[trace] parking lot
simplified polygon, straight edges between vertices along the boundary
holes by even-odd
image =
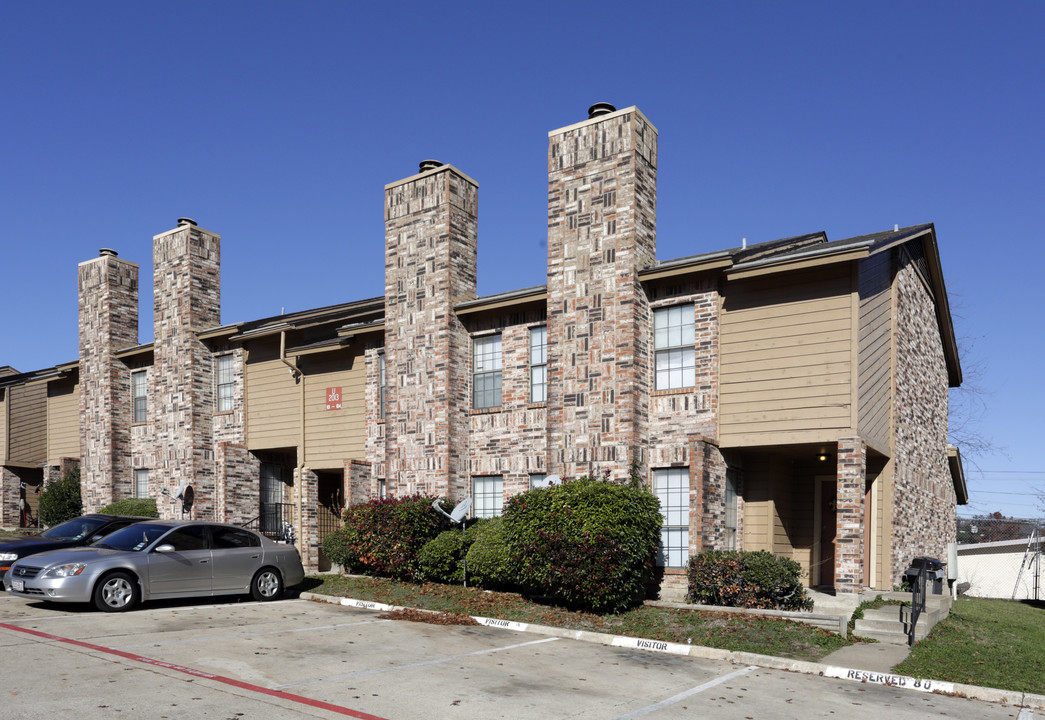
[[[285,718],[289,717],[426,718],[751,718],[908,718],[1033,718],[1028,711],[977,701],[714,661],[599,645],[480,626],[447,626],[380,619],[378,612],[295,599],[263,604],[239,600],[150,603],[131,613],[109,614],[78,606],[50,606],[0,594],[0,713],[5,718]]]

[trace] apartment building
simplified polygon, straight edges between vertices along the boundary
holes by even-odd
[[[680,583],[688,556],[709,548],[764,549],[797,560],[807,572],[807,583],[845,593],[894,586],[915,555],[941,556],[955,534],[956,505],[968,502],[959,452],[947,443],[948,389],[961,383],[961,371],[933,224],[918,225],[833,241],[820,232],[664,261],[656,258],[657,130],[639,109],[596,104],[583,121],[550,132],[547,284],[476,297],[478,183],[453,165],[425,160],[417,173],[385,186],[385,296],[233,324],[220,323],[220,237],[186,218],[154,239],[154,343],[138,343],[138,267],[108,248],[79,266],[80,354],[76,361],[27,374],[0,368],[0,454],[3,524],[18,524],[27,494],[79,461],[85,510],[128,496],[158,497],[161,513],[255,524],[272,533],[292,527],[307,567],[322,566],[319,544],[343,505],[417,492],[473,501],[476,515],[497,515],[507,497],[544,483],[591,473],[643,477],[662,502],[665,583]]]

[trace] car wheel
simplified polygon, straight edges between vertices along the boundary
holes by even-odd
[[[115,572],[105,576],[96,584],[93,594],[93,602],[96,608],[102,611],[109,612],[125,611],[131,609],[139,602],[139,592],[137,581],[130,574],[122,572]]]
[[[258,601],[269,601],[277,599],[283,594],[283,582],[280,573],[273,568],[266,567],[257,572],[251,582],[251,594],[254,599]]]

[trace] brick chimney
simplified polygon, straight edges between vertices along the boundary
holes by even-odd
[[[633,458],[645,467],[649,373],[649,305],[636,274],[655,261],[657,130],[635,106],[620,111],[606,103],[593,104],[587,120],[549,132],[548,269],[548,472],[574,477],[607,468],[617,477],[626,477]]]

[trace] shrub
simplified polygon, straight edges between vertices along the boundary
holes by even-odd
[[[53,526],[70,519],[78,517],[82,514],[82,506],[80,486],[80,471],[78,466],[68,471],[59,479],[46,485],[40,496],[39,505],[39,515],[43,524],[47,526]]]
[[[502,590],[511,588],[515,585],[509,553],[504,534],[504,521],[502,517],[495,517],[483,521],[476,525],[477,533],[466,555],[469,584],[486,589],[495,589]]]
[[[328,538],[333,553],[327,553],[332,562],[338,562],[347,568],[358,569],[366,573],[410,580],[420,580],[419,554],[423,546],[448,526],[446,519],[431,508],[433,497],[413,496],[372,501],[363,505],[347,507],[343,513],[345,527],[336,533],[344,536],[344,548],[338,547],[340,540]],[[329,546],[325,540],[324,550]]]
[[[481,525],[488,521],[476,520],[462,533],[459,528],[446,530],[427,543],[420,551],[418,560],[423,580],[450,584],[461,584],[464,578],[462,562],[479,533]]]
[[[641,602],[653,583],[655,555],[660,535],[661,518],[658,500],[648,490],[633,483],[583,477],[557,486],[537,489],[515,496],[507,502],[504,514],[504,534],[513,568],[522,587],[527,591],[552,597],[568,607],[599,612],[618,612]]]
[[[689,601],[703,604],[736,607],[789,610],[807,610],[812,608],[813,602],[806,594],[800,579],[802,571],[800,565],[792,559],[775,556],[768,552],[708,551],[699,554],[690,559],[688,570]]]
[[[109,514],[155,518],[159,517],[155,498],[125,498],[112,502],[98,512]]]
[[[322,551],[331,564],[341,566],[344,571],[351,571],[358,563],[358,558],[353,551],[353,543],[345,530],[341,529],[328,534],[322,541]]]

